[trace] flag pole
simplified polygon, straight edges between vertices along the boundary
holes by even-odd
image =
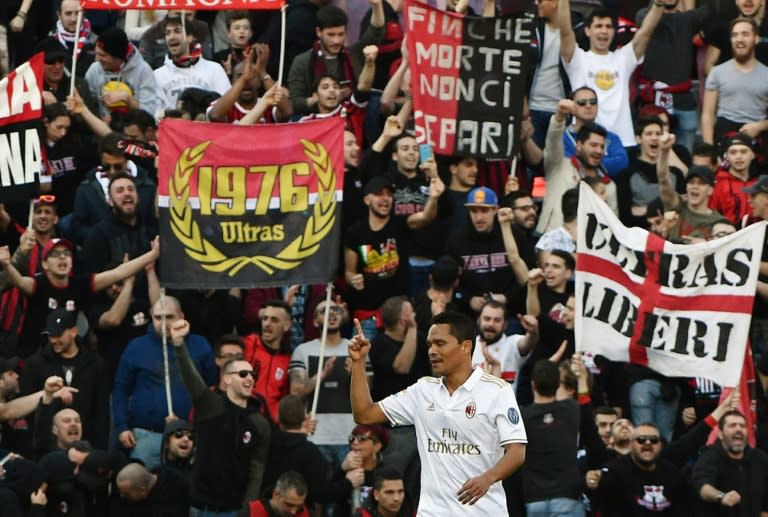
[[[33,220],[34,212],[34,199],[31,199],[29,204],[28,221],[27,229],[32,229]]]
[[[80,38],[80,34],[83,18],[83,9],[81,5],[77,15],[75,35],[75,42],[73,47],[72,64],[70,71],[70,96],[74,96],[75,88],[76,70]]]
[[[279,67],[277,83],[279,87],[283,85],[284,65],[285,54],[286,30],[286,17],[287,3],[281,7],[281,33],[280,50]]]
[[[323,369],[323,362],[327,338],[331,298],[333,285],[330,281],[326,286],[326,297],[325,302],[323,324],[321,336],[321,344],[316,376],[311,413],[310,412],[311,418],[315,418],[318,403],[321,379],[321,373]]]
[[[167,344],[166,314],[165,311],[165,288],[161,288],[160,297],[161,323],[162,330],[161,334],[162,338],[162,346],[164,370],[164,376],[166,397],[168,416],[173,415],[170,380],[169,363]]]

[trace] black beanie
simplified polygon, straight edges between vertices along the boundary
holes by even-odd
[[[97,41],[97,46],[110,55],[120,59],[125,60],[128,52],[129,44],[127,36],[123,30],[114,27],[107,29],[100,34]]]

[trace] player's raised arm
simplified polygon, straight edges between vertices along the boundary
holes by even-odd
[[[357,334],[349,341],[348,352],[351,363],[351,381],[350,394],[353,416],[356,423],[361,424],[370,424],[383,423],[388,420],[379,405],[373,402],[371,397],[365,369],[366,356],[371,347],[371,341],[365,337],[359,321],[356,317],[354,321]]]

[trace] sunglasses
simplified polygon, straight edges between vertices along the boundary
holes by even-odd
[[[103,171],[112,170],[116,172],[122,172],[125,168],[125,164],[121,163],[117,163],[109,164],[102,163],[100,167]]]
[[[661,440],[659,436],[649,435],[640,435],[635,438],[635,440],[638,444],[643,445],[648,442],[653,445],[659,444]]]
[[[348,437],[348,441],[350,445],[354,443],[355,442],[364,442],[368,440],[372,440],[374,438],[368,435],[351,435]]]
[[[45,57],[44,61],[46,65],[50,65],[60,63],[65,63],[66,59],[65,57],[61,56],[54,56],[50,57]]]
[[[236,371],[226,372],[226,374],[236,374],[241,378],[245,378],[248,376],[252,376],[250,377],[255,378],[255,372],[252,370],[238,370],[240,371]]]
[[[190,431],[182,430],[178,430],[174,432],[174,437],[178,439],[185,437],[189,438],[190,440],[194,440],[193,433]]]
[[[577,105],[583,107],[588,105],[597,105],[598,103],[598,99],[596,98],[593,98],[589,99],[582,99],[574,101]]]
[[[39,205],[40,203],[49,204],[54,204],[56,201],[56,196],[54,195],[47,194],[45,195],[40,195],[40,196],[33,199],[33,204],[35,205]]]

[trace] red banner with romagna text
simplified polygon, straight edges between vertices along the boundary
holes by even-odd
[[[189,288],[263,287],[300,283],[322,283],[330,281],[335,274],[339,255],[341,207],[343,187],[343,119],[336,118],[302,123],[246,126],[166,119],[160,122],[159,145],[160,150],[158,200],[160,210],[161,264],[163,283],[166,287]]]
[[[246,9],[273,10],[282,9],[285,0],[80,0],[80,4],[84,9],[99,10],[126,9],[152,10],[157,9],[211,10],[241,10]]]

